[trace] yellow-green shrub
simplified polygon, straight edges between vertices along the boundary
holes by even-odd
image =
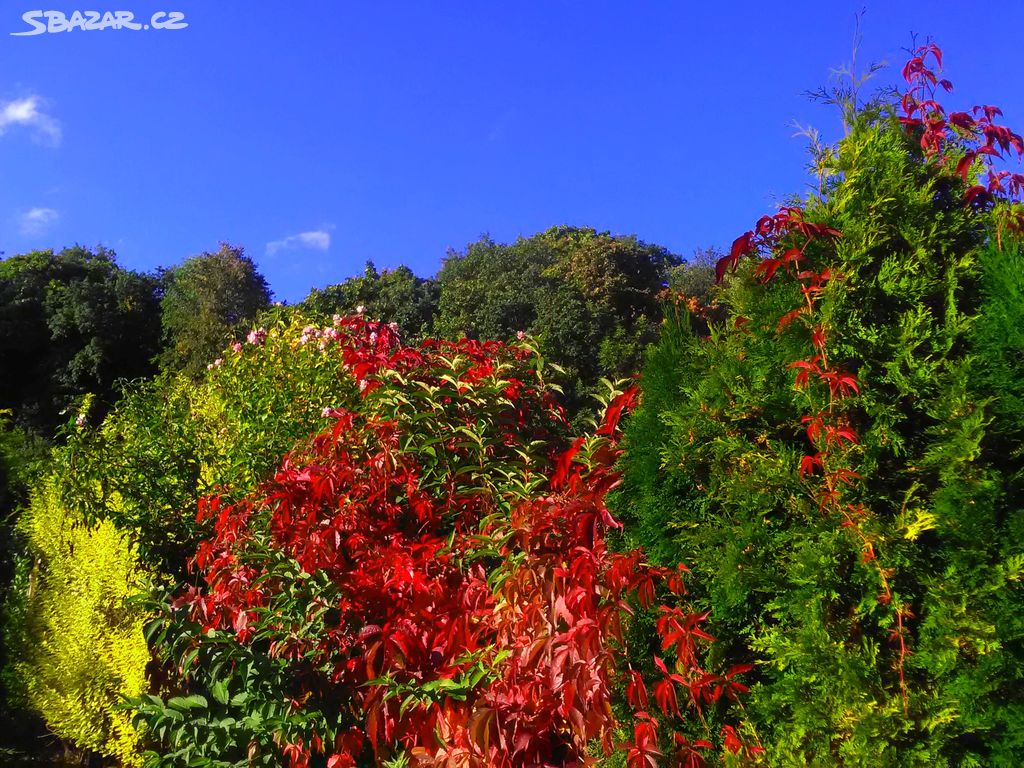
[[[146,690],[145,669],[150,655],[143,634],[145,614],[125,599],[144,589],[145,576],[126,536],[107,520],[89,528],[59,501],[55,480],[51,478],[36,488],[21,524],[35,559],[27,597],[28,619],[15,669],[31,707],[41,713],[54,734],[77,745],[114,758],[126,766],[141,765],[137,747],[140,738],[131,723],[131,714],[117,707],[122,698],[142,695]]]

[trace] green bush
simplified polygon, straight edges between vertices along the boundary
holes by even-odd
[[[267,327],[255,329],[248,339],[237,342],[214,361],[199,382],[183,374],[167,374],[132,386],[99,428],[78,430],[54,456],[63,502],[90,521],[109,519],[137,539],[143,560],[160,572],[180,576],[187,556],[193,552],[200,533],[194,517],[198,498],[225,486],[242,495],[256,487],[272,471],[281,457],[299,441],[324,425],[323,408],[344,405],[358,394],[337,357],[322,354],[318,340],[310,340],[304,318],[282,311],[267,317]]]
[[[656,338],[659,314],[657,297],[667,283],[671,269],[680,264],[680,258],[662,247],[646,243],[633,236],[620,236],[587,228],[559,226],[506,245],[485,237],[467,247],[464,252],[450,252],[436,278],[440,293],[432,331],[444,338],[510,339],[524,331],[539,337],[545,357],[563,368],[564,402],[571,415],[590,413],[593,403],[592,394],[601,390],[600,378],[615,379],[635,373],[644,347]]]
[[[164,347],[158,360],[164,370],[182,371],[194,378],[200,378],[207,362],[221,350],[238,330],[254,320],[260,312],[269,307],[271,294],[264,278],[241,248],[222,243],[218,252],[205,252],[161,272],[162,297],[160,303],[160,320],[163,332]]]
[[[314,289],[298,306],[302,312],[320,320],[327,320],[336,314],[347,315],[355,314],[360,306],[370,317],[387,323],[396,322],[404,338],[419,340],[429,335],[437,309],[438,287],[435,279],[418,277],[406,266],[378,271],[373,262],[368,260],[363,274],[321,289]]]
[[[118,266],[114,253],[101,247],[93,251],[77,246],[58,251],[37,251],[0,259],[0,361],[0,409],[12,408],[15,422],[49,439],[64,420],[61,412],[88,391],[95,394],[101,409],[110,406],[118,393],[117,380],[151,374],[155,370],[151,360],[159,349],[160,324],[157,280],[151,275],[134,272]]]
[[[28,488],[36,477],[43,472],[49,448],[45,442],[24,429],[8,422],[9,412],[0,411],[0,727],[9,730],[21,730],[9,726],[6,718],[14,716],[20,719],[20,711],[24,705],[24,696],[10,663],[12,646],[17,644],[17,636],[25,615],[24,594],[27,583],[28,563],[24,556],[25,543],[23,534],[18,528],[18,518],[27,501]]]
[[[694,596],[712,613],[709,628],[726,663],[755,663],[758,678],[745,705],[772,766],[1015,766],[1024,763],[1024,511],[1021,507],[1024,370],[1022,252],[1006,225],[1020,204],[966,192],[986,168],[966,154],[977,144],[967,133],[948,136],[941,154],[924,151],[925,127],[901,124],[894,110],[883,104],[849,112],[848,134],[834,147],[818,147],[819,190],[738,241],[719,269],[736,268],[719,295],[724,315],[674,308],[644,372],[642,406],[627,429],[624,485],[615,502],[630,544],[640,543],[661,564],[684,561],[694,570]]]

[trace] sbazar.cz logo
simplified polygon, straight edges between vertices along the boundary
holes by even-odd
[[[154,13],[149,19],[137,21],[133,12],[127,11],[73,11],[69,16],[62,11],[48,10],[34,10],[23,13],[21,18],[31,29],[9,33],[15,36],[25,36],[81,30],[82,31],[119,30],[179,30],[188,27],[184,13],[176,11],[167,12],[161,11]]]

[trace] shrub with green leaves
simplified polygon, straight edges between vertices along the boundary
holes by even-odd
[[[559,226],[509,244],[499,244],[486,237],[468,245],[464,252],[450,252],[436,278],[440,293],[432,331],[445,338],[511,339],[523,330],[539,338],[544,356],[564,368],[565,404],[571,415],[588,413],[592,405],[592,394],[601,390],[600,379],[633,375],[645,346],[657,337],[658,295],[668,281],[670,270],[681,263],[679,257],[660,246],[645,243],[634,236],[620,236],[587,228]]]
[[[126,698],[146,692],[144,669],[149,657],[141,632],[146,612],[130,599],[144,587],[128,577],[141,561],[157,582],[174,583],[185,577],[185,562],[203,531],[195,519],[198,498],[223,487],[230,494],[246,494],[263,481],[287,451],[328,423],[324,408],[342,406],[358,397],[358,390],[336,357],[324,354],[319,342],[333,330],[308,326],[298,318],[270,320],[267,328],[257,328],[210,363],[206,376],[197,382],[182,374],[169,374],[133,385],[99,427],[89,427],[85,411],[66,445],[55,449],[50,473],[35,485],[32,505],[23,522],[30,556],[36,565],[26,605],[16,605],[22,630],[16,634],[21,661],[13,668],[14,686],[28,691],[27,702],[42,714],[52,731],[83,747],[128,761],[134,741],[133,731],[123,729],[131,716],[115,708]]]
[[[660,563],[686,562],[692,569],[694,597],[712,614],[708,625],[726,662],[755,665],[757,679],[745,707],[772,766],[1015,766],[1024,763],[1024,533],[1021,395],[1024,389],[1021,175],[995,169],[993,155],[1024,152],[1022,138],[998,123],[993,107],[947,114],[933,96],[943,82],[929,68],[940,52],[931,45],[917,52],[905,71],[910,87],[900,105],[845,103],[846,136],[834,146],[814,148],[819,190],[763,219],[719,262],[720,312],[671,308],[660,345],[649,357],[643,380],[643,403],[627,430],[624,485],[615,503],[630,544],[639,543]]]
[[[323,408],[346,405],[359,394],[337,357],[323,354],[321,340],[330,330],[307,324],[303,317],[284,311],[265,317],[266,327],[258,327],[226,349],[221,357],[210,361],[205,375],[199,382],[181,374],[167,374],[132,386],[100,427],[79,429],[54,456],[62,501],[90,521],[108,519],[137,538],[143,559],[163,573],[179,575],[201,532],[194,518],[197,500],[223,486],[241,495],[255,488],[297,442],[319,430],[325,422]]]
[[[435,279],[417,277],[409,267],[403,265],[393,269],[378,270],[372,261],[367,261],[363,275],[354,276],[340,283],[313,290],[297,307],[312,318],[326,319],[335,314],[354,315],[360,307],[370,316],[387,323],[395,322],[405,339],[422,339],[429,334],[437,310],[438,286]]]
[[[88,391],[96,395],[98,408],[108,408],[118,396],[117,380],[152,374],[152,357],[159,351],[160,323],[157,279],[120,267],[113,252],[102,247],[92,250],[77,246],[58,251],[44,250],[0,259],[0,400],[0,408],[12,408],[12,420],[49,440],[63,421],[62,411]]]

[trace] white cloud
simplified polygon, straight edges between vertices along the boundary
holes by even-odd
[[[266,255],[273,256],[282,250],[307,249],[325,251],[329,250],[331,239],[330,232],[325,229],[309,231],[286,237],[280,240],[268,242],[266,246]]]
[[[42,234],[53,224],[59,219],[59,213],[54,209],[42,207],[31,208],[20,217],[20,230],[22,235],[29,236],[33,236]]]
[[[54,146],[60,145],[62,135],[60,123],[53,117],[42,110],[44,104],[42,99],[37,96],[29,96],[24,98],[5,102],[0,101],[0,137],[12,126],[25,126],[32,130],[35,139]]]

